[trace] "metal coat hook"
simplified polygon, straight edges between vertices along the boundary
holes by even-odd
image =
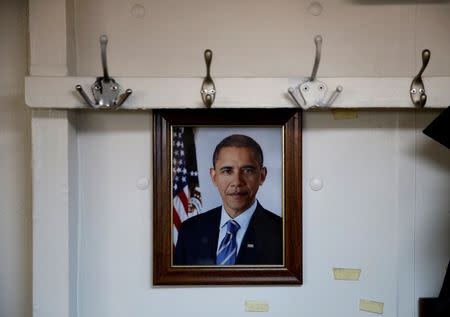
[[[210,75],[210,68],[213,54],[211,50],[207,49],[206,51],[205,49],[204,56],[206,65],[206,69],[207,73],[205,78],[204,79],[201,87],[201,91],[200,91],[204,105],[209,108],[214,103],[216,91],[215,85]]]
[[[340,84],[325,102],[325,99],[328,89],[327,85],[323,82],[316,79],[317,72],[320,64],[323,36],[317,35],[314,40],[315,41],[316,51],[315,60],[312,72],[311,77],[304,79],[297,88],[291,87],[287,90],[297,105],[305,109],[313,107],[330,107],[334,102],[343,90],[343,88]]]
[[[114,79],[109,76],[107,64],[107,57],[106,50],[108,39],[106,35],[102,35],[99,39],[101,48],[101,56],[103,72],[103,77],[97,77],[95,82],[91,86],[92,93],[94,97],[95,103],[91,100],[84,90],[81,85],[76,85],[76,89],[88,105],[95,109],[104,108],[115,109],[119,108],[132,93],[132,89],[127,89],[124,94],[119,95],[120,90],[120,86]]]
[[[427,96],[425,92],[425,88],[421,77],[423,73],[429,62],[431,53],[427,48],[422,51],[422,66],[419,72],[412,81],[410,88],[410,96],[413,103],[416,107],[424,107],[427,100]]]

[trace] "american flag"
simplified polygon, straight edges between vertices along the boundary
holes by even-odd
[[[182,222],[191,217],[201,213],[202,209],[202,204],[199,184],[193,128],[189,127],[173,127],[173,153],[172,157],[173,161],[172,167],[173,171],[173,243],[175,247],[177,241],[178,233]]]

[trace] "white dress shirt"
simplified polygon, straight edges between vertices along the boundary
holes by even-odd
[[[217,247],[216,254],[219,249],[221,242],[225,236],[227,231],[227,227],[226,223],[230,220],[234,220],[240,225],[240,229],[236,232],[237,253],[239,252],[242,241],[244,236],[246,232],[251,218],[256,209],[257,204],[257,199],[250,207],[235,218],[231,218],[222,205],[220,226],[218,243]]]

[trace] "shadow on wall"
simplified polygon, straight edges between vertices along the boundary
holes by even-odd
[[[425,142],[417,145],[415,152],[416,157],[421,160],[430,162],[434,166],[438,167],[441,171],[442,168],[443,173],[448,170],[450,161],[450,151],[442,145],[431,139],[429,139]],[[411,149],[410,155],[414,155],[413,149]]]

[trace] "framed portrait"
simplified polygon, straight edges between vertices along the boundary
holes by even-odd
[[[153,111],[153,285],[237,285],[278,284],[302,284],[302,130],[300,109],[197,109],[175,110],[164,109]]]

